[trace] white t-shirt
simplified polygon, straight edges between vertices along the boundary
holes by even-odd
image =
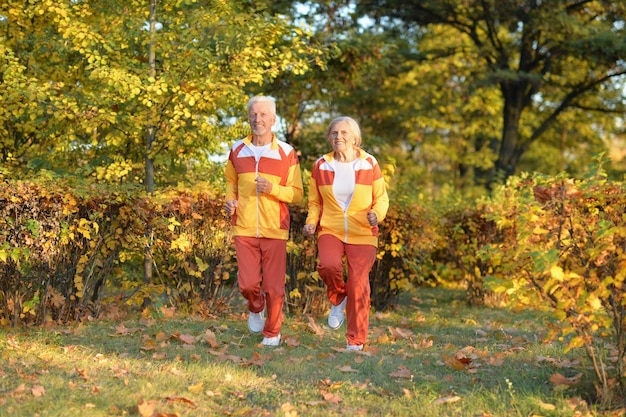
[[[255,155],[255,160],[258,162],[261,155],[270,147],[271,143],[267,143],[269,144],[259,146],[252,144],[250,146]]]
[[[354,162],[339,162],[335,160],[333,163],[333,167],[335,171],[335,175],[333,183],[333,192],[336,200],[341,207],[345,211],[349,205],[355,189],[355,179]]]

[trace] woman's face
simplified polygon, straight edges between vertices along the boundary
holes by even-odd
[[[348,122],[344,121],[340,121],[333,126],[330,131],[328,139],[331,145],[335,151],[339,152],[343,152],[351,150],[354,146],[356,142],[356,139],[352,133],[349,126]]]

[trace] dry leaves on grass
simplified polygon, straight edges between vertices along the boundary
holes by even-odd
[[[579,373],[574,376],[570,377],[566,377],[559,373],[555,373],[549,378],[550,382],[557,386],[561,385],[568,386],[575,385],[579,383],[583,375],[582,373]]]
[[[313,333],[321,338],[325,335],[325,331],[323,329],[316,321],[312,316],[308,315],[307,314],[308,323],[308,327]]]
[[[439,405],[449,403],[453,403],[458,401],[461,400],[461,397],[457,395],[449,395],[441,397],[440,397],[434,400],[433,403],[435,405]]]
[[[395,371],[389,374],[390,377],[395,378],[401,378],[412,379],[413,375],[409,369],[405,366],[399,366],[397,371]]]

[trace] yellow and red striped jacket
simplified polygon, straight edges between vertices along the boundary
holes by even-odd
[[[225,170],[226,182],[226,200],[238,200],[238,206],[236,212],[231,218],[235,236],[282,239],[287,240],[289,235],[290,219],[288,204],[299,202],[303,197],[303,188],[299,161],[293,146],[278,140],[274,134],[269,149],[264,152],[257,161],[251,148],[252,134],[235,142],[231,148]],[[256,176],[267,178],[272,184],[272,189],[269,194],[256,192]]]
[[[309,185],[308,200],[308,212],[306,224],[313,224],[317,225],[318,236],[329,234],[333,235],[345,243],[354,244],[378,245],[378,226],[371,227],[366,216],[369,211],[375,212],[380,223],[385,217],[389,206],[389,201],[385,181],[376,159],[371,155],[361,150],[359,158],[354,164],[355,174],[355,190],[349,205],[345,211],[338,203],[333,192],[333,183],[335,175],[331,162],[334,158],[332,152],[322,156],[314,164]]]

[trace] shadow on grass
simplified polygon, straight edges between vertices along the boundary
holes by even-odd
[[[78,413],[93,404],[106,415],[126,415],[149,398],[166,411],[195,415],[343,415],[347,412],[357,415],[421,415],[425,416],[474,415],[512,416],[538,414],[549,416],[589,409],[584,399],[590,397],[586,387],[591,376],[580,351],[565,354],[562,345],[545,342],[544,337],[550,319],[534,311],[513,311],[505,309],[468,307],[462,291],[428,288],[401,295],[397,308],[392,311],[371,314],[369,339],[364,352],[345,352],[345,326],[333,332],[326,324],[326,311],[310,315],[287,315],[283,324],[281,345],[276,349],[260,346],[262,336],[248,334],[245,305],[239,313],[203,319],[192,317],[129,318],[118,322],[102,320],[55,329],[2,330],[2,379],[0,390],[4,395],[4,405],[15,410],[37,413],[36,400],[27,396],[10,394],[21,382],[32,389],[37,381],[55,401],[72,398]],[[579,383],[557,389],[549,380],[556,372],[570,378],[582,373]],[[62,415],[66,408],[48,404],[47,415]],[[189,403],[172,401],[167,398],[185,398]]]

